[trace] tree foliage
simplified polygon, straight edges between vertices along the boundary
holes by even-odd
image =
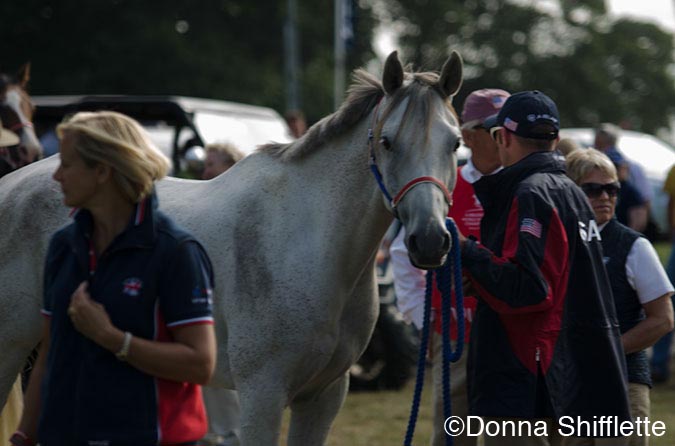
[[[215,98],[269,106],[281,112],[285,110],[283,30],[287,0],[201,0],[197,2],[188,0],[95,0],[25,0],[0,2],[0,70],[11,71],[29,59],[33,65],[32,90],[33,94],[173,94]],[[302,104],[310,120],[315,120],[332,111],[333,81],[333,2],[298,2]],[[362,65],[373,56],[371,46],[373,22],[368,9],[360,9],[356,36],[348,62],[348,69]]]
[[[604,0],[560,0],[556,2],[533,2],[493,0],[381,0],[387,3],[393,19],[405,24],[399,39],[404,53],[418,64],[435,67],[453,48],[459,50],[465,61],[466,81],[456,103],[461,104],[465,96],[474,89],[490,87],[503,88],[513,92],[528,89],[540,89],[555,99],[559,106],[563,126],[592,126],[600,122],[610,121],[651,133],[668,126],[675,102],[675,89],[673,81],[673,36],[654,25],[628,20],[610,21]]]
[[[500,87],[512,91],[537,88],[551,95],[558,102],[564,126],[590,126],[602,121],[614,121],[649,133],[667,125],[675,103],[672,36],[654,25],[627,20],[611,21],[608,17],[604,0],[563,0],[542,2],[523,0],[359,0],[354,42],[348,59],[347,70],[365,65],[373,58],[372,39],[376,21],[370,9],[381,5],[397,26],[403,59],[421,68],[438,68],[451,49],[458,49],[464,58],[466,79],[457,101],[458,105],[473,88]],[[199,0],[95,0],[27,0],[0,2],[0,69],[8,72],[27,60],[33,61],[33,94],[85,94],[89,93],[170,94],[209,97],[269,106],[281,112],[285,110],[283,31],[287,0]],[[333,110],[333,2],[297,1],[299,20],[301,104],[311,122]]]

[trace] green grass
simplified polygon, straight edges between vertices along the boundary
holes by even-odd
[[[654,245],[654,246],[661,261],[663,265],[665,265],[667,261],[670,254],[671,249],[671,245],[670,242],[659,242],[655,244]]]
[[[383,446],[402,445],[407,426],[414,385],[411,381],[402,391],[386,391],[371,393],[350,393],[332,428],[327,445],[332,446]],[[651,392],[652,407],[650,421],[664,421],[667,433],[662,437],[650,437],[650,446],[675,446],[675,378],[671,378],[670,382],[655,386]],[[427,382],[423,396],[414,444],[419,446],[428,445],[432,429],[431,398],[431,388]],[[670,252],[670,243],[658,243],[655,247],[663,263]],[[284,422],[282,445],[286,445],[285,438],[288,422],[288,412]],[[675,359],[670,370],[675,370]]]
[[[326,445],[330,446],[383,446],[402,445],[405,435],[413,392],[414,383],[410,382],[402,391],[384,391],[372,393],[350,393],[342,409],[334,423]],[[650,422],[661,421],[667,426],[664,437],[650,437],[650,446],[675,446],[675,379],[671,379],[670,383],[655,386],[651,393],[652,406]],[[427,382],[425,388],[415,435],[414,445],[424,446],[429,444],[432,428],[431,400],[430,395],[431,389]],[[285,436],[288,423],[288,413],[285,413],[282,445],[286,445]]]
[[[402,444],[405,437],[413,394],[414,382],[410,381],[406,387],[399,391],[359,392],[350,393],[347,398],[343,407],[334,423],[327,442],[327,446],[388,446]],[[427,379],[416,427],[414,445],[429,445],[432,428],[431,388]],[[285,415],[282,433],[282,445],[286,445],[285,437],[287,430],[289,415],[288,410]]]

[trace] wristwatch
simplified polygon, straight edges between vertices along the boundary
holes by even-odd
[[[126,361],[129,351],[132,335],[130,332],[125,332],[122,346],[119,351],[115,354],[118,359],[122,361]]]

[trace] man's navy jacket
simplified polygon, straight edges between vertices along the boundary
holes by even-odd
[[[585,195],[565,174],[564,165],[557,154],[550,152],[536,152],[494,175],[484,177],[473,185],[485,211],[481,224],[481,244],[468,239],[462,253],[463,264],[478,288],[480,297],[472,331],[468,371],[470,410],[472,414],[495,417],[513,417],[570,416],[592,421],[594,416],[618,416],[619,421],[630,420],[624,355],[609,281],[603,264],[599,230]],[[551,414],[541,413],[537,406],[543,396],[550,401]]]

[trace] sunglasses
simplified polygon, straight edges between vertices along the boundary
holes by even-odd
[[[580,185],[581,188],[586,195],[590,198],[599,198],[605,191],[609,197],[616,197],[618,194],[620,189],[620,185],[617,181],[612,183],[603,184],[597,183],[585,183]]]
[[[504,128],[500,126],[497,126],[495,127],[490,128],[489,132],[492,139],[496,141],[497,139],[497,132]]]

